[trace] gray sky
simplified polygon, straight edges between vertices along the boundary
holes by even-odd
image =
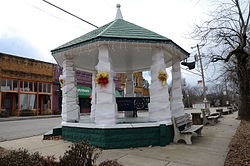
[[[49,51],[61,45],[94,29],[95,28],[45,3],[41,0],[0,0],[0,52],[8,53],[20,56],[32,58],[50,62],[55,62]],[[195,45],[197,41],[192,40],[187,36],[192,30],[194,23],[199,23],[206,18],[206,11],[211,7],[206,0],[125,0],[49,0],[49,1],[98,26],[101,26],[115,19],[117,2],[121,4],[121,9],[124,19],[169,38],[193,55],[197,51],[190,48]],[[183,71],[183,75],[189,84],[196,84],[200,78],[193,74]]]

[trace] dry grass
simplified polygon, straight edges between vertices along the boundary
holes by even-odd
[[[225,166],[250,166],[250,121],[244,121],[242,120],[240,125],[231,141],[229,148],[230,148],[225,161]]]

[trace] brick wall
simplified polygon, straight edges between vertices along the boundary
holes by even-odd
[[[29,59],[21,57],[6,54],[0,53],[0,73],[2,77],[10,77],[19,79],[23,79],[41,81],[53,82],[54,68],[54,64],[49,63],[35,60],[33,59]]]

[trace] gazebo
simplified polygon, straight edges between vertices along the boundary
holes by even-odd
[[[62,105],[62,135],[65,140],[74,141],[79,141],[84,140],[96,146],[104,148],[123,148],[147,146],[164,146],[170,143],[173,138],[173,130],[171,118],[184,115],[184,108],[182,100],[181,82],[180,61],[188,57],[190,54],[183,49],[171,40],[154,32],[124,20],[120,10],[120,5],[117,5],[117,12],[115,20],[65,44],[53,50],[52,54],[60,66],[63,66],[63,74],[59,77],[63,84],[62,89],[63,98]],[[114,73],[127,73],[126,88],[126,96],[133,96],[133,89],[132,74],[136,71],[148,71],[149,69],[151,73],[150,100],[148,106],[149,116],[147,121],[141,122],[120,123],[118,120],[117,106],[115,96],[115,87],[113,77]],[[86,71],[92,73],[92,90],[91,113],[89,121],[81,121],[80,117],[75,77],[75,70]],[[166,68],[172,66],[172,79],[171,100],[169,97],[168,86],[166,82]]]

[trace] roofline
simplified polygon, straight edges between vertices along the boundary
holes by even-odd
[[[110,41],[127,42],[133,42],[150,43],[154,43],[169,44],[177,48],[178,49],[187,56],[189,57],[190,53],[189,53],[174,42],[173,41],[169,39],[170,40],[150,39],[145,39],[129,38],[125,38],[107,37],[98,37],[96,38],[81,42],[68,46],[52,50],[51,51],[52,54],[55,54],[60,52],[65,51],[72,48],[76,48],[76,47],[92,43],[100,41]]]
[[[45,62],[47,61],[38,60],[31,58],[19,56],[7,53],[0,52],[0,55],[9,56],[10,56],[18,58],[25,59],[38,62],[44,63],[51,64],[55,65],[57,63]]]

